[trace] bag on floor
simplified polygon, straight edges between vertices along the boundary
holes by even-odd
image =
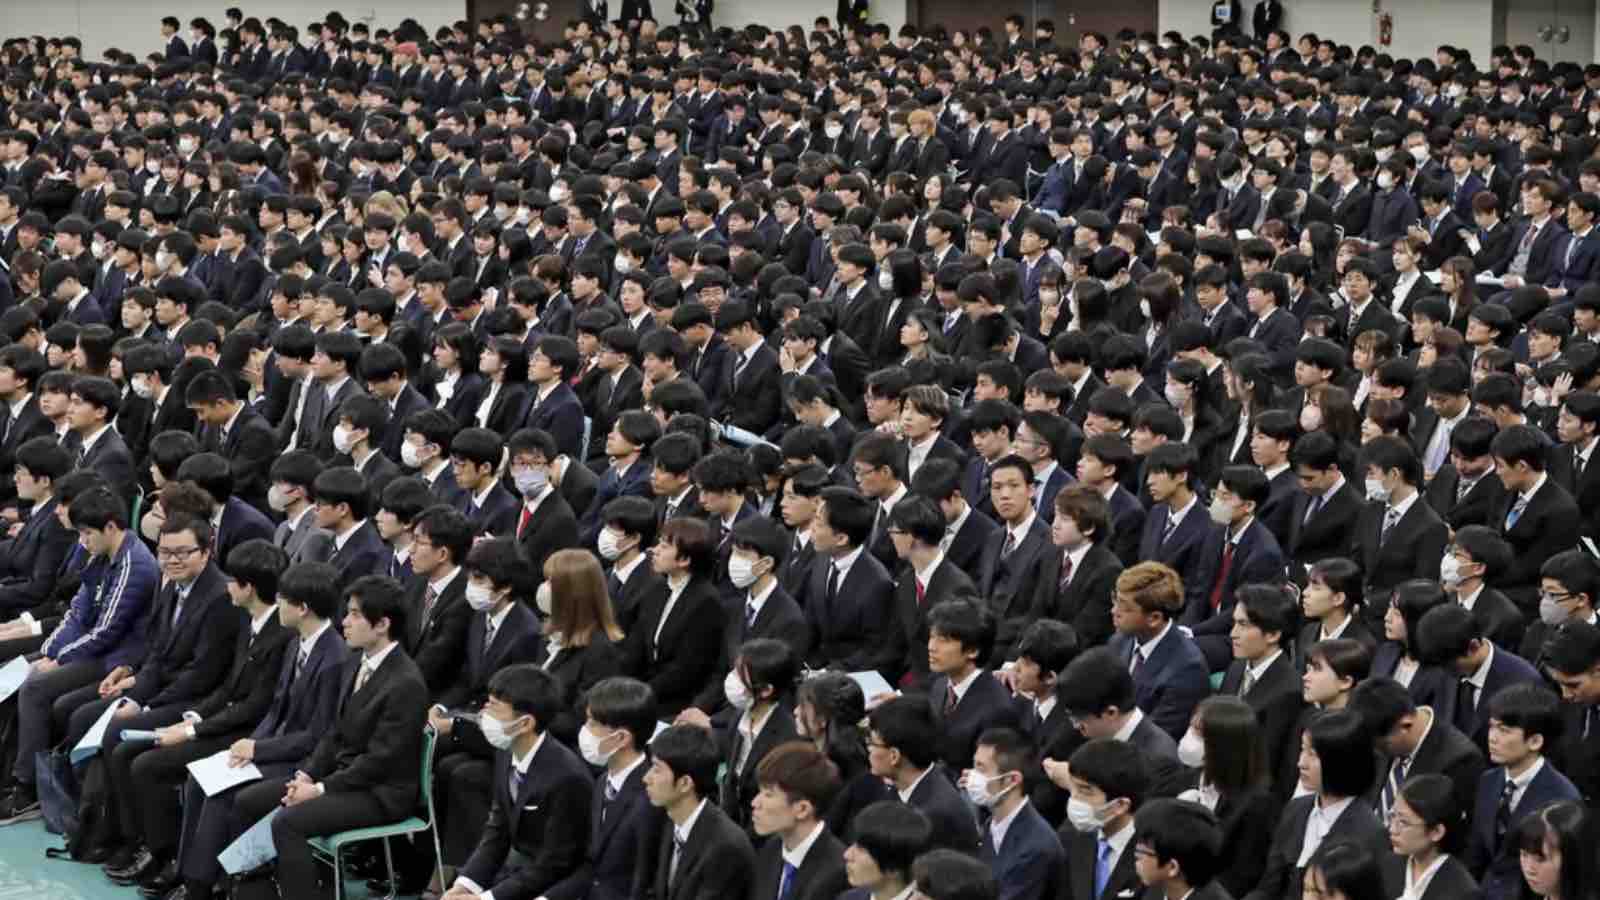
[[[70,760],[68,751],[63,750],[37,751],[35,758],[36,788],[43,820],[48,831],[66,837],[70,843],[79,832],[78,791],[77,777]]]

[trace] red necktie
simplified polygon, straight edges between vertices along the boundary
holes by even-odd
[[[1217,612],[1220,608],[1223,593],[1231,568],[1234,552],[1234,541],[1225,542],[1221,565],[1216,579],[1209,597],[1210,607],[1213,612]]]
[[[517,530],[518,539],[522,536],[524,530],[531,519],[532,511],[524,504],[521,514]]]
[[[919,608],[923,606],[926,592],[924,584],[920,578],[915,578],[914,581],[917,601]]]

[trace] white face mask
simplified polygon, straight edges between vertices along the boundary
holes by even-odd
[[[91,244],[91,253],[94,259],[99,260],[103,260],[108,252],[107,246],[104,242],[96,241]]]
[[[1429,158],[1429,148],[1425,145],[1416,145],[1408,149],[1410,153],[1418,163],[1425,163]]]
[[[1392,157],[1394,152],[1392,148],[1382,148],[1375,151],[1375,156],[1378,163],[1382,164]]]
[[[1453,553],[1446,553],[1441,560],[1440,569],[1440,580],[1445,589],[1455,589],[1460,586],[1462,579],[1462,574],[1460,570],[1460,562]]]
[[[549,197],[552,202],[558,204],[564,202],[568,195],[568,189],[563,185],[553,185],[549,191]]]
[[[607,765],[611,757],[616,753],[616,749],[604,752],[601,748],[604,741],[615,735],[610,735],[603,739],[596,736],[586,726],[579,729],[578,740],[580,752],[586,762],[595,767],[603,767]]]
[[[134,394],[143,399],[149,399],[153,397],[154,392],[146,379],[136,377],[131,380],[130,386]]]
[[[1391,492],[1381,479],[1373,478],[1367,478],[1364,483],[1368,500],[1383,501],[1388,501]]]
[[[471,609],[476,612],[483,612],[489,610],[494,605],[494,598],[490,588],[469,583],[464,590],[465,597]]]
[[[1220,498],[1214,498],[1208,509],[1210,518],[1218,524],[1226,526],[1232,523],[1235,512],[1234,505]]]
[[[1381,172],[1377,178],[1377,183],[1380,189],[1388,190],[1394,186],[1395,180],[1393,175],[1388,172]]]
[[[728,566],[729,577],[735,587],[742,590],[749,587],[759,579],[755,571],[755,563],[747,557],[739,555],[730,555]]]
[[[536,591],[536,595],[535,600],[538,611],[543,615],[547,617],[551,615],[553,599],[552,592],[549,582],[545,581],[540,584]]]
[[[614,256],[614,268],[618,274],[627,274],[631,269],[631,258],[620,252]]]
[[[1552,598],[1541,596],[1539,604],[1539,616],[1542,623],[1552,627],[1561,625],[1567,622],[1570,617],[1568,613],[1557,601]]]
[[[161,168],[161,164],[159,160],[147,160],[145,164],[145,168],[148,173],[154,175],[159,175]]]
[[[155,259],[155,264],[158,271],[166,271],[170,266],[173,260],[173,255],[169,252],[165,250],[158,250]]]
[[[280,512],[284,512],[289,506],[291,499],[285,490],[276,483],[270,486],[267,498],[270,507],[273,511]]]
[[[878,285],[881,290],[888,291],[892,291],[894,286],[892,273],[886,270],[881,270],[878,274]]]
[[[337,451],[342,454],[350,454],[356,442],[353,433],[353,429],[341,424],[335,427],[332,436],[333,443]]]
[[[1169,404],[1175,409],[1181,409],[1187,399],[1181,389],[1169,385],[1163,389],[1164,397]]]
[[[1203,738],[1192,730],[1187,731],[1179,743],[1177,748],[1178,760],[1185,766],[1191,768],[1202,768],[1205,760],[1205,751]]]
[[[1307,129],[1304,135],[1305,142],[1309,145],[1314,145],[1321,142],[1323,138],[1323,132]]]
[[[730,706],[741,711],[748,709],[753,703],[753,697],[736,670],[730,670],[724,681],[724,690],[725,696]]]
[[[180,152],[184,154],[191,154],[198,148],[198,142],[193,139],[180,139],[179,145]]]
[[[1142,299],[1141,298],[1139,306],[1141,316],[1146,319],[1153,319],[1151,307],[1148,300]]]
[[[1068,817],[1070,822],[1077,831],[1084,832],[1091,832],[1099,829],[1104,823],[1102,812],[1084,801],[1074,798],[1069,798],[1068,811]]]
[[[623,549],[620,545],[622,538],[608,528],[604,528],[597,537],[597,549],[602,558],[608,561],[613,561],[620,557]]]
[[[843,132],[842,126],[829,124],[829,125],[825,126],[825,133],[829,139],[837,139]]]
[[[479,720],[480,729],[486,741],[497,750],[506,750],[512,745],[514,738],[507,730],[519,720],[514,720],[509,724],[489,715],[482,715]],[[468,589],[470,595],[470,585]]]
[[[994,795],[989,792],[989,783],[1006,778],[1004,774],[991,777],[986,777],[975,771],[969,771],[966,776],[964,783],[964,790],[971,802],[980,807],[991,808],[999,802],[1010,789],[1004,789]]]
[[[402,443],[401,450],[402,461],[404,465],[410,468],[416,469],[422,466],[419,448],[410,441]]]

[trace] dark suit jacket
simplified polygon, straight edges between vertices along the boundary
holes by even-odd
[[[1170,515],[1167,505],[1162,502],[1151,507],[1146,519],[1139,551],[1139,559],[1161,562],[1181,573],[1197,572],[1200,553],[1210,534],[1219,529],[1210,519],[1204,503],[1197,499],[1169,538],[1162,540]],[[1191,597],[1199,591],[1198,585],[1185,584]]]
[[[1314,498],[1303,492],[1297,492],[1288,515],[1288,543],[1284,545],[1291,561],[1300,568],[1291,567],[1291,576],[1300,579],[1304,569],[1323,559],[1350,556],[1355,527],[1363,502],[1360,493],[1347,480],[1341,488],[1325,501],[1308,520],[1307,515]]]
[[[1001,844],[995,848],[989,827],[981,827],[979,858],[991,867],[999,887],[998,900],[1055,900],[1062,878],[1066,854],[1053,829],[1030,803],[1025,802],[1008,825]]]
[[[1435,708],[1433,722],[1422,742],[1412,754],[1406,772],[1407,779],[1424,774],[1439,774],[1451,778],[1456,799],[1462,810],[1472,809],[1486,763],[1484,753],[1472,741],[1453,726],[1444,712]],[[1386,778],[1389,768],[1380,771],[1380,778]]]
[[[980,840],[971,804],[954,785],[952,777],[936,762],[916,784],[909,797],[909,804],[927,816],[932,827],[929,843],[931,847],[952,849],[968,854],[975,854]]]
[[[1415,578],[1438,579],[1440,561],[1448,541],[1447,528],[1430,506],[1419,497],[1391,530],[1386,539],[1382,539],[1382,526],[1387,506],[1380,502],[1369,502],[1360,513],[1353,550],[1356,562],[1362,567],[1365,585],[1364,596],[1371,598],[1385,597],[1391,589],[1403,581]],[[1385,610],[1383,602],[1363,606],[1363,620],[1374,634],[1382,633],[1381,622]]]
[[[1580,799],[1576,787],[1547,758],[1540,770],[1523,791],[1518,803],[1510,811],[1510,826],[1501,840],[1495,839],[1497,811],[1505,785],[1506,771],[1501,765],[1487,770],[1480,776],[1475,802],[1470,817],[1471,829],[1468,848],[1462,860],[1482,885],[1484,896],[1493,900],[1510,900],[1518,896],[1521,888],[1520,855],[1515,839],[1519,822],[1552,802]]]
[[[875,556],[864,547],[830,598],[827,585],[835,566],[832,557],[820,555],[813,564],[805,614],[810,632],[808,657],[815,666],[839,663],[852,670],[870,667],[888,641],[895,616],[895,581]]]
[[[1064,549],[1052,545],[1040,556],[1038,576],[1031,608],[1027,615],[1028,621],[1049,618],[1072,624],[1086,646],[1095,646],[1103,643],[1112,636],[1111,606],[1117,578],[1125,565],[1102,542],[1092,546],[1072,572],[1064,591],[1059,586]]]
[[[315,642],[298,679],[293,676],[301,639],[296,634],[285,649],[281,666],[275,681],[272,703],[251,734],[255,742],[255,761],[260,764],[301,760],[314,749],[318,740],[333,726],[342,697],[340,693],[345,662],[348,657],[346,646],[335,625],[331,623]]]
[[[930,680],[928,695],[930,710],[939,734],[938,756],[953,772],[971,768],[979,736],[988,729],[998,727],[1016,727],[1018,723],[1010,692],[989,671],[981,671],[961,696],[954,709],[947,714],[945,710],[950,684],[948,675],[936,675]]]
[[[1299,746],[1289,748],[1289,740],[1304,704],[1300,676],[1288,651],[1283,651],[1242,697],[1255,713],[1259,727],[1268,773],[1278,772],[1286,755],[1292,753],[1298,756]],[[1225,695],[1239,695],[1245,676],[1245,661],[1236,659],[1226,670],[1218,692]]]
[[[356,651],[347,658],[339,693],[340,705],[337,719],[300,767],[315,782],[321,782],[329,794],[360,792],[369,794],[386,816],[399,818],[409,814],[418,798],[423,728],[426,722],[427,692],[421,674],[403,648],[395,645],[358,693],[353,692],[364,654]]]
[[[1118,856],[1102,892],[1097,895],[1093,891],[1098,851],[1099,832],[1077,832],[1069,822],[1058,833],[1066,855],[1065,889],[1059,893],[1060,900],[1112,900],[1139,895],[1144,889],[1135,868],[1134,842],[1130,839]]]
[[[1137,706],[1161,728],[1176,740],[1186,732],[1194,709],[1210,692],[1209,670],[1199,647],[1174,624],[1155,646],[1134,677]],[[1107,644],[1120,658],[1130,663],[1138,644],[1132,636],[1119,633]]]
[[[515,798],[511,794],[513,762],[510,750],[497,752],[491,772],[491,806],[477,846],[459,874],[509,900],[526,900],[544,895],[545,891],[576,871],[584,859],[589,827],[591,780],[589,771],[582,759],[552,736],[545,736],[534,754]]]
[[[984,554],[992,538],[1001,528],[990,515],[979,513],[975,507],[950,542],[946,552],[947,557],[965,572],[974,575],[975,584],[981,577]]]
[[[670,821],[664,824],[656,853],[656,861],[652,886],[640,900],[725,900],[747,896],[754,877],[754,853],[748,837],[715,803],[708,800],[700,812],[682,848],[675,878],[669,879],[674,848],[674,828]]]
[[[259,722],[273,703],[278,674],[281,669],[286,648],[298,641],[297,634],[282,626],[275,611],[269,613],[258,635],[252,635],[247,614],[241,611],[230,611],[239,621],[235,627],[236,639],[231,651],[231,666],[225,678],[211,694],[193,708],[202,720],[194,725],[196,738],[210,738],[245,735]]]
[[[44,602],[50,595],[62,562],[77,540],[76,533],[62,526],[56,514],[57,501],[53,498],[31,510],[16,537],[0,542],[0,614],[9,619]]]
[[[788,896],[796,900],[833,900],[848,888],[843,859],[845,847],[842,841],[824,828],[811,846],[794,876]],[[781,840],[767,840],[757,853],[754,875],[747,900],[773,900],[778,897],[785,866]]]
[[[742,591],[730,598],[733,602],[726,607],[728,613],[721,636],[718,671],[726,675],[737,661],[740,648],[746,641],[758,638],[777,639],[789,644],[797,659],[805,659],[809,646],[809,630],[803,612],[779,584],[774,586],[751,624],[746,624],[746,605],[749,601],[749,592]],[[722,681],[713,679],[701,691],[694,704],[709,714],[725,706]]]
[[[1446,461],[1428,484],[1427,501],[1450,528],[1458,531],[1468,525],[1483,525],[1497,529],[1502,524],[1494,518],[1504,507],[1505,487],[1499,477],[1492,472],[1479,478],[1458,501],[1457,496],[1461,477],[1452,464]]]
[[[234,495],[257,509],[265,509],[268,490],[270,467],[277,454],[276,436],[267,420],[252,408],[245,406],[241,410],[224,440],[218,441],[221,429],[207,425],[205,431],[210,440],[208,447],[228,458],[234,481]]]
[[[434,702],[449,709],[475,709],[486,699],[489,681],[496,672],[508,665],[538,661],[545,647],[537,615],[530,607],[521,603],[513,603],[502,620],[489,647],[485,649],[488,621],[488,612],[473,612],[466,639],[466,665],[458,672],[457,681]],[[452,732],[452,738],[459,742],[463,737],[459,728]]]
[[[1200,553],[1196,591],[1188,591],[1184,620],[1192,628],[1195,640],[1213,671],[1223,670],[1231,659],[1230,633],[1235,590],[1242,585],[1260,583],[1282,583],[1286,565],[1276,539],[1257,517],[1249,522],[1234,544],[1231,564],[1224,565],[1225,545],[1229,533],[1223,529],[1213,529]],[[1213,608],[1212,597],[1217,597],[1219,603]]]
[[[1508,493],[1502,500],[1503,508],[1495,523],[1514,551],[1512,564],[1497,578],[1496,583],[1519,608],[1524,610],[1536,608],[1540,569],[1551,556],[1573,547],[1582,528],[1582,516],[1571,495],[1548,475],[1514,525],[1507,526],[1509,515],[1519,495]]]
[[[582,438],[584,414],[583,408],[571,386],[563,382],[557,385],[550,395],[541,401],[536,390],[531,399],[524,427],[544,429],[555,439],[559,450],[573,460],[581,461],[584,457]]]
[[[712,408],[713,417],[758,435],[763,434],[778,421],[782,408],[781,373],[776,352],[764,342],[755,352],[749,363],[740,369],[741,355],[731,351],[726,367],[727,379],[723,389],[721,406]]]
[[[587,645],[564,647],[545,660],[544,665],[560,686],[563,709],[551,718],[550,733],[564,743],[575,746],[578,732],[586,717],[585,696],[589,688],[603,679],[620,674],[621,666],[620,647],[602,632],[597,632]]]
[[[685,587],[663,624],[662,616],[670,597],[670,590],[660,590],[645,603],[634,629],[627,635],[624,651],[624,669],[634,677],[650,682],[656,693],[659,713],[663,718],[671,718],[693,703],[696,696],[716,671],[719,641],[725,614],[714,583],[694,576]],[[655,638],[660,626],[660,638]]]
[[[1009,534],[1003,526],[990,536],[984,547],[980,563],[978,582],[981,594],[986,597],[1000,626],[997,639],[1003,646],[1014,642],[1034,596],[1040,562],[1052,546],[1049,527],[1041,517],[1034,516],[1027,532],[1007,556],[1003,554]]]
[[[1298,900],[1302,895],[1302,870],[1298,864],[1312,807],[1316,800],[1315,795],[1309,795],[1291,801],[1284,810],[1274,836],[1262,880],[1245,900],[1275,900],[1279,898]],[[1375,815],[1371,806],[1358,797],[1352,800],[1328,831],[1322,841],[1343,837],[1360,843],[1379,860],[1390,851],[1386,827]]]
[[[605,801],[607,773],[601,771],[591,791],[589,821],[590,827],[585,856],[577,870],[544,892],[548,900],[622,900],[640,895],[650,876],[650,867],[641,863],[642,857],[655,851],[666,817],[651,805],[643,785],[643,777],[650,764],[647,756],[626,778],[616,797],[608,805]]]
[[[926,612],[940,603],[953,599],[978,600],[977,588],[965,572],[947,557],[934,570],[919,601],[915,574],[903,571],[894,586],[894,622],[886,641],[880,642],[881,651],[872,664],[891,684],[900,684],[909,689],[924,690],[929,678],[927,649],[928,633]]]
[[[1514,652],[1493,646],[1491,660],[1482,690],[1478,694],[1473,710],[1471,729],[1461,729],[1480,749],[1486,749],[1490,703],[1493,697],[1502,690],[1512,685],[1525,683],[1536,684],[1542,682],[1542,675],[1530,664]],[[1458,708],[1460,691],[1452,684],[1451,689],[1446,690],[1436,710],[1445,719],[1459,726],[1466,714]]]
[[[94,443],[80,461],[79,466],[92,468],[101,474],[109,486],[131,504],[139,483],[133,458],[126,444],[114,428],[108,428]]]
[[[336,548],[328,561],[339,570],[341,589],[360,577],[385,571],[391,552],[381,539],[373,523],[369,520],[363,522],[346,540],[342,548]]]
[[[1484,586],[1474,601],[1472,609],[1473,618],[1487,637],[1501,649],[1514,653],[1523,654],[1527,651],[1523,646],[1525,627],[1523,615],[1502,592]],[[1531,662],[1537,660],[1539,653],[1522,657]]]
[[[464,591],[468,578],[464,569],[448,582],[424,619],[423,612],[428,584],[427,576],[413,576],[406,588],[406,606],[413,631],[407,646],[429,688],[429,697],[437,697],[458,677],[466,657],[466,639],[474,613],[464,599]]]
[[[178,584],[170,581],[160,589],[150,611],[148,622],[147,654],[137,670],[135,683],[125,696],[149,708],[196,702],[214,690],[229,670],[239,621],[226,593],[224,576],[214,564],[209,564],[193,582],[175,623],[173,619],[178,593]]]

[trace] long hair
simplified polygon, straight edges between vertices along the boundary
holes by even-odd
[[[587,550],[565,549],[552,554],[545,562],[544,573],[550,587],[551,609],[548,625],[549,630],[559,632],[567,646],[587,646],[600,631],[613,641],[620,641],[624,634],[615,620],[602,569],[597,558]]]

